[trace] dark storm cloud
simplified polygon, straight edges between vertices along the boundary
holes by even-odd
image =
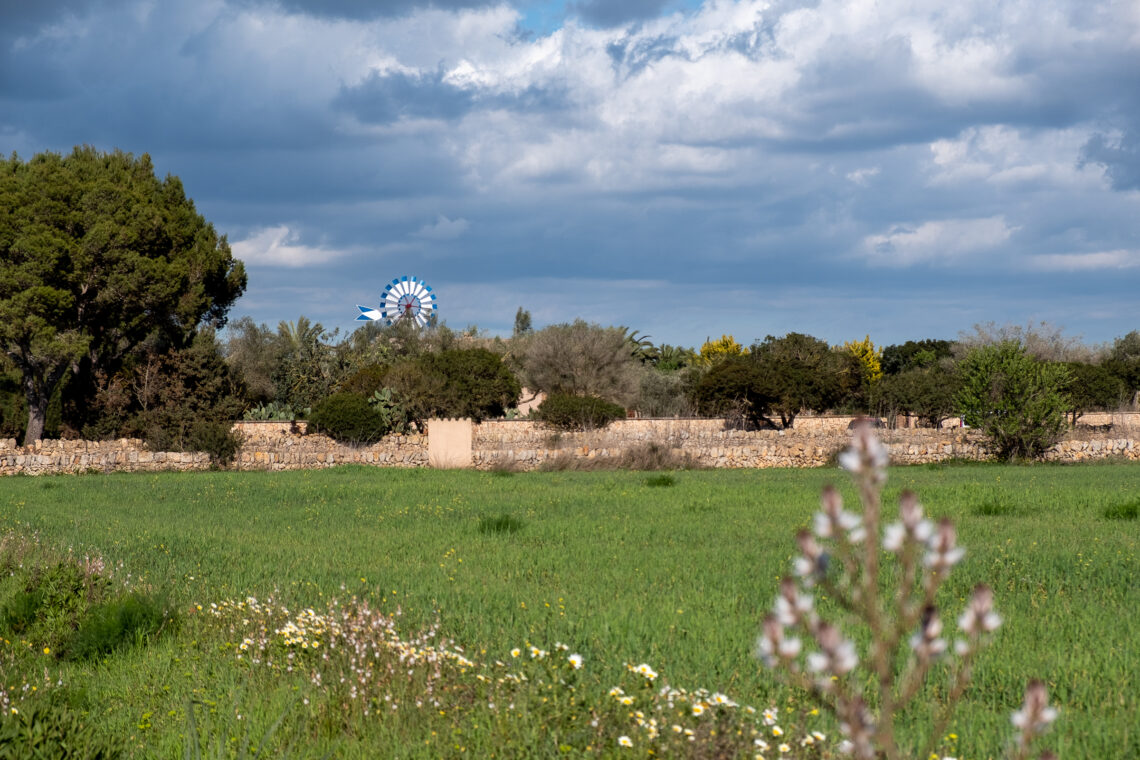
[[[862,49],[847,42],[835,44],[802,70],[794,102],[784,117],[792,128],[781,139],[765,141],[770,149],[815,153],[864,151],[897,145],[924,143],[951,136],[972,125],[1003,124],[1033,129],[1065,128],[1086,120],[1091,112],[1131,110],[1140,118],[1140,66],[1128,55],[1086,48],[1067,51],[1067,55],[1044,58],[1036,51],[1016,57],[1000,74],[1024,79],[1013,93],[988,93],[981,87],[976,93],[966,89],[950,98],[914,76],[919,67],[909,41],[901,37],[886,40],[878,47]]]
[[[447,155],[440,152],[434,143],[417,138],[402,138],[380,145],[344,143],[326,145],[317,150],[297,151],[288,149],[207,153],[195,158],[192,154],[177,163],[187,168],[178,172],[198,187],[208,188],[208,197],[219,201],[239,203],[254,199],[263,204],[290,206],[326,213],[325,206],[399,198],[410,199],[463,185],[461,173]]]
[[[310,149],[334,138],[336,115],[314,107],[303,88],[290,88],[288,81],[272,82],[274,75],[285,78],[257,59],[256,52],[235,46],[224,36],[236,19],[223,7],[212,19],[172,3],[139,15],[136,9],[110,6],[87,19],[73,20],[58,34],[46,35],[7,51],[7,59],[0,57],[0,124],[10,130],[35,135],[44,147],[64,148],[76,144],[92,144],[105,149],[117,147],[131,151]]]
[[[613,27],[633,21],[638,21],[657,17],[668,4],[668,0],[581,0],[569,4],[568,10],[593,25],[601,27]]]
[[[1117,190],[1140,190],[1140,129],[1133,128],[1126,131],[1116,139],[1097,133],[1082,148],[1082,161],[1098,164],[1105,168],[1106,175],[1110,178],[1113,188]]]
[[[7,110],[10,114],[25,102],[52,100],[66,94],[73,85],[73,81],[66,71],[52,62],[29,56],[0,52],[0,114]],[[0,115],[0,123],[7,120]]]
[[[444,80],[442,71],[426,74],[413,74],[397,71],[385,74],[374,73],[358,85],[343,88],[333,102],[334,106],[347,110],[366,123],[389,123],[405,118],[455,119],[470,111],[475,99],[472,91],[452,85]]]
[[[63,23],[90,18],[98,14],[120,11],[130,0],[0,0],[0,98],[12,98],[16,100],[40,100],[58,97],[76,85],[75,78],[55,56],[45,56],[43,51],[58,47],[58,43],[36,41],[44,32]]]
[[[13,37],[34,31],[48,24],[59,21],[69,15],[85,15],[92,10],[122,5],[128,0],[0,0],[0,19],[4,20],[0,28],[0,35]]]
[[[62,101],[20,103],[19,129],[33,132],[52,145],[94,144],[104,148],[118,147],[135,152],[184,151],[248,151],[283,150],[302,151],[326,144],[333,136],[331,120],[295,104],[278,104],[268,112],[255,106],[216,109],[219,100],[187,93],[175,98],[166,88],[156,87],[126,94],[109,90],[88,91],[81,96]]]
[[[372,124],[388,124],[404,119],[429,119],[452,120],[461,118],[474,109],[500,109],[543,113],[562,110],[568,106],[568,93],[564,87],[531,85],[519,92],[498,93],[471,87],[460,87],[446,81],[444,71],[415,74],[397,71],[383,74],[374,72],[358,85],[343,87],[333,101],[334,108],[349,112],[362,122]]]

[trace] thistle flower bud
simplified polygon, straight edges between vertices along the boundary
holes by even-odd
[[[889,451],[880,441],[869,424],[861,423],[853,429],[851,447],[839,455],[839,463],[842,468],[854,474],[868,474],[873,482],[880,484],[886,481],[886,467],[889,461]]]
[[[828,556],[815,540],[810,531],[804,530],[797,532],[797,540],[802,556],[795,559],[793,568],[795,575],[802,578],[805,585],[810,587],[819,579],[826,575],[828,564]]]
[[[762,626],[762,632],[756,643],[755,654],[769,667],[775,667],[780,660],[790,660],[795,658],[801,650],[801,644],[798,638],[785,638],[785,631],[784,627],[775,615],[768,615],[764,620]]]
[[[777,618],[782,625],[789,626],[799,624],[813,610],[813,599],[810,595],[798,593],[795,582],[791,578],[785,577],[781,582],[780,593],[775,602],[774,611]]]
[[[918,526],[922,519],[923,515],[922,509],[914,492],[907,490],[900,495],[900,517],[904,526],[906,527],[908,531],[912,531]]]
[[[1046,687],[1042,681],[1035,679],[1028,683],[1025,693],[1024,701],[1021,710],[1014,712],[1011,718],[1013,725],[1021,731],[1020,742],[1022,747],[1026,748],[1034,737],[1044,732],[1057,716],[1057,709],[1048,706],[1048,696]]]
[[[986,584],[980,584],[975,588],[970,600],[958,621],[959,627],[962,631],[971,636],[994,631],[1001,625],[1001,617],[993,609],[993,592]]]
[[[928,542],[928,552],[924,559],[924,564],[936,572],[943,573],[947,571],[961,560],[964,555],[964,549],[956,546],[956,532],[952,522],[946,518],[939,522],[937,530],[930,538]]]
[[[844,675],[852,671],[858,663],[854,642],[843,638],[839,629],[829,623],[821,623],[814,634],[822,652],[816,652],[808,655],[807,663],[808,669],[814,672],[839,676]]]
[[[900,498],[900,514],[901,522],[891,524],[885,528],[882,545],[885,550],[896,553],[900,552],[908,541],[926,544],[934,533],[933,526],[928,520],[923,519],[923,511],[914,492],[904,491]]]
[[[942,624],[935,607],[927,606],[924,610],[919,629],[910,639],[910,644],[920,661],[928,661],[936,658],[945,652],[947,646],[946,641],[941,638]]]
[[[833,486],[827,485],[823,490],[821,498],[821,512],[815,514],[813,526],[815,534],[821,538],[835,538],[846,533],[847,540],[856,544],[866,536],[861,526],[861,518],[855,514],[843,510],[842,498],[837,490]]]
[[[838,706],[841,732],[848,738],[841,746],[841,751],[845,750],[852,752],[857,758],[875,758],[874,736],[875,726],[872,714],[861,697],[856,697]]]

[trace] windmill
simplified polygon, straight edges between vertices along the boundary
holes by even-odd
[[[420,327],[425,326],[437,313],[438,308],[437,297],[430,286],[413,276],[402,276],[394,279],[384,288],[379,309],[358,305],[360,312],[355,321],[383,321],[389,326],[401,321],[409,321]]]

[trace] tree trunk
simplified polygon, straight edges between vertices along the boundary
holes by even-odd
[[[42,438],[44,429],[48,402],[48,398],[28,398],[28,421],[23,441],[24,445],[30,445]]]
[[[22,368],[23,374],[22,383],[28,408],[28,421],[23,442],[25,446],[40,440],[43,436],[49,402],[67,369],[67,365],[63,364],[37,377],[35,372],[28,368]]]

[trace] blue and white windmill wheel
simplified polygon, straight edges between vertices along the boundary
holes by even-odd
[[[382,295],[380,308],[376,309],[358,305],[360,313],[355,320],[360,321],[382,320],[390,326],[402,320],[410,321],[420,327],[427,325],[437,313],[438,305],[436,295],[428,285],[415,277],[404,276],[392,280],[385,288]]]

